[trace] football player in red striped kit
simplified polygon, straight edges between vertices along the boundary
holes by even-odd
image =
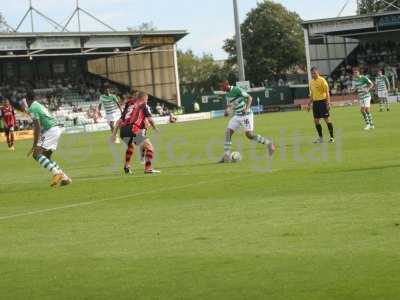
[[[153,169],[152,164],[154,153],[154,148],[149,138],[145,136],[144,131],[145,133],[146,126],[150,125],[154,130],[158,132],[158,130],[152,118],[152,115],[147,104],[148,100],[148,94],[140,92],[136,100],[131,94],[126,103],[121,118],[117,123],[117,125],[113,132],[112,140],[116,140],[118,129],[120,129],[120,137],[126,144],[128,148],[126,149],[124,170],[126,174],[131,174],[132,172],[130,164],[134,149],[134,146],[143,147],[145,162],[145,174],[149,174],[160,173],[160,171]]]
[[[14,135],[14,129],[16,125],[16,120],[14,108],[11,105],[8,99],[4,99],[3,106],[0,110],[0,116],[3,120],[4,129],[7,142],[9,149],[13,151],[15,150],[14,143],[15,142]]]

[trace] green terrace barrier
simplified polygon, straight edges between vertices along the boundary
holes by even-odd
[[[309,91],[307,86],[301,85],[303,86],[292,86],[294,87],[287,86],[283,87],[263,88],[252,89],[249,93],[253,98],[253,105],[256,106],[261,105],[268,111],[268,107],[277,107],[281,106],[284,107],[294,105],[294,99],[303,99],[308,97]],[[217,111],[225,109],[225,101],[222,95],[216,95],[213,91],[204,89],[189,88],[183,86],[181,89],[181,99],[182,105],[185,109],[185,113],[190,113],[194,112],[194,103],[196,102],[199,104],[201,112]]]

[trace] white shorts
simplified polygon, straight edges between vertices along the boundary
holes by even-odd
[[[121,118],[121,114],[118,110],[117,112],[110,114],[106,114],[106,119],[108,123],[112,122],[116,122],[117,121]]]
[[[37,146],[43,148],[47,150],[55,151],[57,149],[58,143],[59,140],[63,131],[59,126],[55,126],[46,131],[42,133],[37,144]]]
[[[372,98],[371,97],[367,97],[369,98],[365,98],[364,100],[359,100],[360,106],[364,108],[369,108],[371,106],[371,102]]]
[[[378,91],[378,98],[388,98],[389,94],[388,96],[388,91]]]
[[[255,130],[254,129],[254,118],[253,114],[247,114],[249,115],[241,116],[236,116],[232,117],[230,121],[229,120],[228,128],[234,131],[236,131],[241,127],[243,127],[246,132]]]

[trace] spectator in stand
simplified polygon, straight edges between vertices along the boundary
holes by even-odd
[[[164,107],[163,114],[163,116],[170,116],[170,112],[168,108],[169,107]]]
[[[156,109],[157,114],[161,116],[163,115],[163,108],[159,102],[157,102]]]
[[[93,119],[94,123],[98,123],[98,119],[100,118],[99,113],[96,107],[92,105],[91,104],[88,110],[87,115],[89,119]]]
[[[170,113],[169,119],[170,123],[176,123],[177,121],[177,120],[176,116],[172,113]]]
[[[397,78],[400,78],[400,63],[398,64],[397,65],[396,71],[397,75]]]
[[[198,102],[196,102],[198,101],[194,102],[193,107],[194,108],[194,112],[200,112],[200,106]]]
[[[351,92],[352,86],[353,84],[351,76],[347,75],[346,74],[345,81],[345,94],[350,94]]]
[[[334,86],[334,79],[330,76],[328,76],[327,81],[330,88],[330,90],[332,90]]]

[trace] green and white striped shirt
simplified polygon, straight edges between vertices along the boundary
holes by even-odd
[[[100,101],[102,105],[103,105],[107,115],[110,115],[115,113],[119,111],[118,103],[118,99],[117,96],[111,94],[109,95],[101,95],[100,97]]]
[[[390,83],[388,79],[385,75],[381,75],[380,77],[379,74],[376,78],[375,82],[376,82],[378,92],[384,92],[388,91],[388,87],[390,86]]]
[[[371,94],[367,89],[372,83],[370,79],[367,77],[363,75],[362,75],[357,78],[354,79],[353,83],[353,87],[357,92],[359,100],[362,101],[366,100],[370,98],[371,98]]]
[[[30,106],[28,110],[28,112],[32,118],[32,119],[37,120],[39,121],[43,131],[47,131],[53,127],[57,126],[57,121],[55,117],[51,115],[47,108],[43,105],[37,101],[34,101]]]
[[[239,116],[243,116],[245,107],[246,107],[249,95],[244,89],[234,86],[236,87],[231,87],[231,89],[226,95],[226,100],[228,105],[233,105],[233,107],[235,111],[235,115]],[[250,109],[248,113],[252,113]]]

